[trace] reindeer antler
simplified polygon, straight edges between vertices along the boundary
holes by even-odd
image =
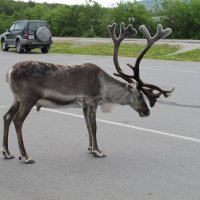
[[[143,57],[145,54],[151,47],[155,42],[162,38],[164,38],[168,36],[172,31],[170,28],[164,29],[166,30],[163,29],[161,24],[158,24],[157,29],[155,36],[151,37],[151,36],[148,30],[145,25],[140,25],[139,29],[143,34],[147,40],[147,44],[146,46],[141,52],[137,58],[134,66],[127,64],[133,71],[135,73],[132,75],[128,75],[124,73],[120,67],[118,60],[118,53],[119,47],[123,39],[129,36],[137,34],[137,31],[129,24],[126,28],[124,23],[122,22],[120,25],[120,32],[119,37],[116,37],[115,29],[117,24],[113,23],[113,24],[108,26],[108,29],[113,40],[114,44],[114,51],[113,58],[114,64],[118,73],[118,74],[114,73],[114,75],[118,76],[130,83],[133,83],[135,79],[137,82],[137,86],[138,90],[140,90],[145,94],[149,101],[151,107],[152,107],[156,104],[155,103],[162,93],[165,97],[171,96],[169,95],[174,91],[174,87],[170,90],[164,90],[157,86],[151,84],[145,83],[140,79],[139,68],[140,62]],[[153,92],[157,90],[157,93]]]
[[[151,36],[147,28],[143,25],[139,27],[139,29],[147,39],[147,44],[146,46],[139,55],[137,59],[136,60],[135,65],[134,67],[130,65],[128,66],[131,67],[133,69],[134,73],[134,78],[138,83],[138,89],[142,89],[141,90],[147,97],[149,100],[151,108],[152,107],[156,104],[155,103],[162,93],[165,97],[171,96],[169,95],[174,91],[174,87],[170,90],[164,90],[159,87],[155,85],[145,83],[141,81],[139,74],[139,68],[140,62],[143,57],[145,54],[151,47],[155,42],[162,38],[164,38],[168,36],[172,31],[170,28],[168,28],[164,30],[163,29],[161,24],[158,24],[157,29],[155,36],[151,37]],[[158,93],[154,93],[153,91],[158,91]]]
[[[118,37],[116,37],[116,33],[115,31],[116,27],[116,23],[112,23],[114,24],[108,26],[108,29],[112,39],[114,43],[114,49],[113,58],[114,64],[118,73],[119,74],[114,73],[115,76],[118,76],[122,78],[128,82],[131,83],[133,82],[132,78],[134,77],[129,75],[128,75],[124,73],[123,72],[119,64],[118,59],[118,53],[120,45],[123,39],[129,36],[132,36],[137,34],[137,30],[133,28],[131,24],[129,24],[126,28],[125,25],[123,22],[120,25],[120,32]]]
[[[145,25],[141,25],[139,28],[139,29],[143,34],[147,40],[147,44],[143,51],[141,52],[136,61],[135,66],[135,67],[139,68],[139,65],[141,60],[145,54],[151,47],[154,43],[160,39],[167,37],[170,33],[171,35],[172,30],[169,28],[168,28],[164,30],[163,29],[161,24],[158,24],[157,27],[157,31],[154,37],[151,37],[150,33],[149,32]]]

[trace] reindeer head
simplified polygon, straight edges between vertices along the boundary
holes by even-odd
[[[140,62],[143,57],[145,54],[151,47],[156,41],[169,35],[172,31],[170,28],[163,30],[162,25],[159,24],[157,27],[157,33],[152,38],[147,28],[143,25],[139,27],[139,29],[147,39],[147,44],[146,46],[141,52],[137,58],[134,66],[129,64],[126,65],[131,68],[133,71],[133,75],[129,75],[124,73],[121,68],[118,61],[118,51],[121,43],[123,39],[129,36],[136,35],[137,31],[129,24],[126,28],[124,23],[122,22],[120,25],[120,33],[118,37],[116,37],[115,29],[117,24],[113,23],[113,24],[108,26],[108,29],[112,39],[114,43],[114,48],[113,59],[115,67],[118,73],[114,73],[114,75],[120,77],[126,81],[127,81],[131,88],[134,84],[137,89],[137,95],[140,101],[144,101],[142,93],[148,98],[151,107],[153,107],[160,96],[162,94],[166,97],[170,96],[174,89],[173,87],[171,90],[164,90],[157,86],[151,84],[145,83],[140,79],[139,68]],[[137,110],[139,114],[142,113],[142,115],[146,115],[147,117],[147,111],[145,112],[140,112],[136,109],[134,110]],[[145,107],[144,103],[142,102],[143,103],[139,105],[143,105]]]

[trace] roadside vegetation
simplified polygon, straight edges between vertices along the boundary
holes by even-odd
[[[113,54],[113,45],[111,44],[92,44],[88,45],[82,44],[77,44],[64,42],[62,43],[58,42],[54,42],[49,52],[50,53],[70,54],[91,55],[95,55],[112,56]],[[200,62],[200,50],[195,50],[182,53],[175,55],[170,55],[172,54],[179,50],[179,46],[173,45],[162,45],[158,44],[160,45],[155,45],[145,54],[144,58],[152,59],[167,60],[188,61],[196,62]],[[122,44],[119,51],[119,56],[136,58],[141,50],[143,49],[144,45],[137,44],[131,45],[133,44]],[[40,53],[40,49],[35,49],[31,51]],[[15,51],[15,49],[11,50],[8,51]]]
[[[81,44],[65,43],[53,43],[49,53],[75,54],[90,55],[99,55],[112,56],[113,52],[113,45],[111,44],[97,44],[85,45]],[[172,54],[179,50],[179,46],[171,45],[155,45],[146,53],[144,58],[154,59],[167,60],[187,61],[200,62],[200,49],[190,51],[183,53],[171,55]],[[130,57],[137,57],[139,53],[144,47],[144,45],[136,44],[133,45],[129,44],[121,44],[119,52],[119,56]]]
[[[85,5],[74,5],[72,6],[60,4],[36,3],[32,0],[28,2],[9,0],[0,0],[0,33],[4,32],[6,28],[9,28],[14,21],[24,19],[36,19],[47,20],[50,26],[53,36],[66,37],[72,36],[75,37],[109,37],[107,26],[115,21],[118,26],[122,20],[126,24],[130,23],[138,30],[139,25],[145,24],[154,33],[158,23],[163,24],[163,27],[171,27],[173,31],[169,38],[182,39],[200,39],[200,33],[199,29],[200,25],[200,0],[155,0],[155,5],[153,9],[148,9],[137,1],[130,0],[130,2],[119,1],[121,2],[115,6],[109,8],[105,8],[93,0],[85,0]],[[137,37],[143,37],[139,32]]]
[[[111,44],[100,44],[102,43],[86,45],[84,44],[79,44],[63,42],[62,43],[58,42],[54,42],[51,47],[49,53],[71,54],[91,55],[95,55],[112,56],[113,52],[113,45]],[[200,62],[200,49],[189,51],[183,53],[175,54],[174,53],[179,50],[179,46],[173,45],[162,45],[158,44],[160,45],[155,45],[145,54],[144,58],[152,59],[167,60],[185,61]],[[135,45],[127,44],[122,44],[119,51],[119,56],[128,57],[137,57],[140,51],[143,49],[144,45],[140,44],[133,44]],[[41,53],[40,49],[34,49],[30,52]],[[14,52],[17,50],[12,48],[8,50]],[[170,55],[173,54],[175,55]]]
[[[58,43],[54,43],[51,48],[50,52],[53,53],[75,54],[94,55],[106,55],[111,56],[113,53],[113,44],[92,44],[88,45],[82,44]],[[146,58],[148,58],[161,59],[165,57],[165,55],[176,52],[178,49],[178,47],[169,45],[154,45],[154,47],[150,49],[148,53],[146,54]],[[133,45],[129,44],[122,44],[120,47],[119,52],[120,56],[131,57],[136,57],[139,53],[144,47],[144,45],[136,44]]]
[[[200,49],[196,49],[194,50],[193,50],[182,53],[168,56],[165,58],[172,60],[185,61],[200,62]]]
[[[9,0],[0,0],[0,34],[10,27],[13,22],[22,19],[34,19],[47,20],[49,24],[54,37],[110,37],[107,28],[108,25],[114,22],[119,26],[120,22],[125,22],[125,24],[132,24],[134,28],[138,29],[140,25],[145,24],[152,33],[156,32],[157,23],[162,23],[164,28],[168,27],[172,28],[173,32],[168,38],[175,39],[200,39],[200,33],[199,29],[200,25],[200,0],[155,0],[155,5],[153,9],[148,9],[143,5],[136,1],[125,2],[121,1],[115,6],[109,8],[105,8],[93,0],[90,1],[86,0],[84,5],[74,5],[72,6],[60,4],[36,3],[32,0],[28,2]],[[113,45],[107,44],[78,45],[71,43],[53,43],[50,53],[78,54],[93,55],[112,55]],[[159,45],[155,45],[145,56],[145,58],[174,60],[193,61],[200,62],[200,51],[199,49],[183,53],[171,55],[179,49],[179,46]],[[122,44],[120,51],[120,56],[136,57],[143,47],[142,45],[134,45]],[[138,35],[134,38],[143,38],[143,35],[138,30]]]

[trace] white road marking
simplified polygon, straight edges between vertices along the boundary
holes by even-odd
[[[172,70],[168,69],[155,69],[141,68],[142,69],[152,71],[158,71],[173,72],[188,73],[193,73],[200,74],[200,71],[185,70],[178,70],[170,69]]]
[[[6,108],[10,106],[11,105],[3,105],[5,106],[0,106],[0,108]]]
[[[97,119],[98,122],[100,122],[112,125],[119,126],[127,128],[129,128],[141,131],[149,132],[155,134],[171,137],[177,138],[179,139],[186,140],[194,142],[196,142],[200,143],[200,139],[193,138],[191,137],[183,136],[171,133],[169,133],[162,131],[155,130],[141,127],[130,125],[125,124],[111,121],[109,121],[101,119]],[[61,114],[70,116],[78,118],[84,118],[84,116],[72,113],[66,112],[61,111],[52,109],[42,108],[42,110],[51,112]]]
[[[125,124],[111,121],[100,119],[97,118],[98,123],[99,122],[108,124],[123,127],[133,129],[146,132],[150,132],[151,133],[160,135],[165,136],[176,138],[189,141],[196,142],[200,143],[200,139],[193,138],[191,137],[183,136],[171,133],[169,133],[162,131],[150,129],[136,126],[130,125]],[[82,115],[75,114],[73,113],[65,112],[53,109],[46,108],[42,108],[42,110],[59,114],[70,116],[83,119],[85,117]],[[6,105],[4,106],[0,106],[0,108],[5,108],[10,106]]]
[[[183,70],[169,69],[151,68],[141,67],[141,70],[152,71],[156,71],[171,72],[185,73],[189,73],[200,74],[200,71],[196,70],[198,71],[192,70]],[[101,65],[101,67],[110,68],[114,69],[113,68],[112,66],[105,65]],[[124,69],[124,71],[128,71],[128,67],[127,69]]]

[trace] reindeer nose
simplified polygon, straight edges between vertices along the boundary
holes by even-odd
[[[140,117],[148,117],[150,114],[150,110],[148,109],[146,109],[140,112],[139,113]]]
[[[148,109],[146,110],[145,110],[144,114],[145,116],[149,116],[150,114],[150,110]]]

